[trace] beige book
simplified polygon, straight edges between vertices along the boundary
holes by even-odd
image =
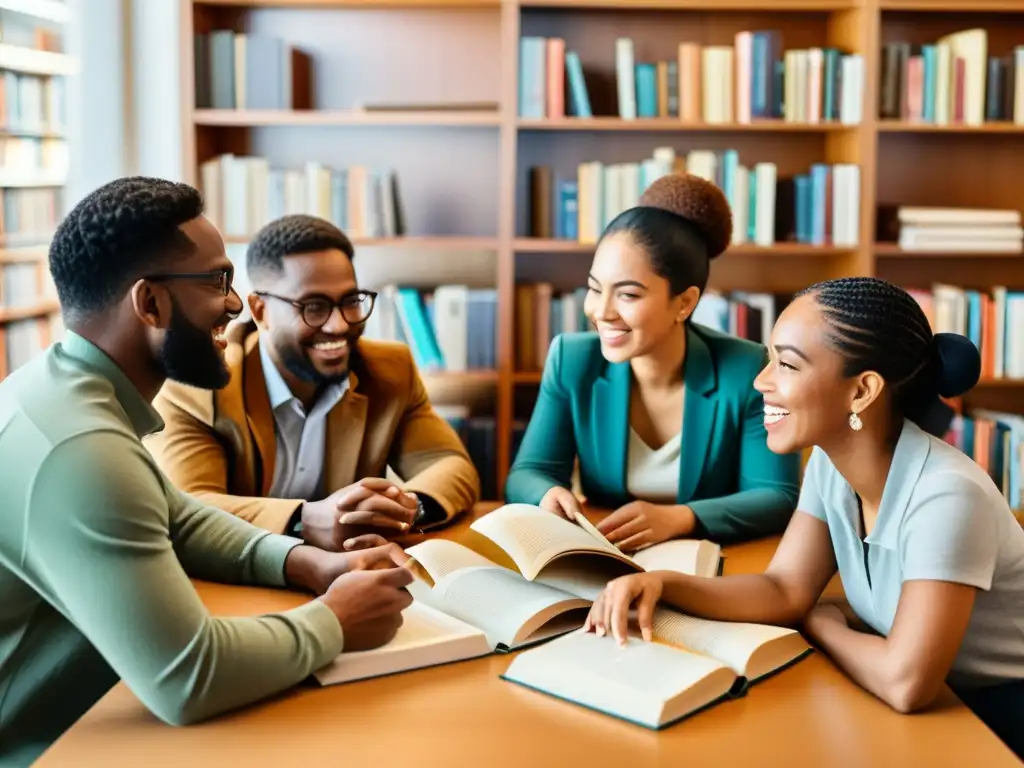
[[[644,642],[634,630],[623,648],[609,634],[603,637],[579,630],[516,656],[501,679],[658,731],[712,705],[746,694],[749,686],[803,658],[812,649],[797,631],[777,626],[711,621],[689,617],[670,609],[660,608],[655,610],[653,642]]]
[[[415,601],[404,613],[404,624],[392,642],[372,651],[340,654],[332,663],[314,675],[321,684],[332,684],[521,649],[580,629],[592,603],[612,577],[648,570],[670,570],[712,578],[720,572],[720,547],[706,541],[675,540],[656,545],[628,557],[609,542],[583,517],[575,524],[532,505],[510,504],[495,510],[475,521],[471,528],[494,542],[514,563],[515,569],[503,566],[464,545],[445,539],[429,539],[406,549],[416,579],[408,588]]]

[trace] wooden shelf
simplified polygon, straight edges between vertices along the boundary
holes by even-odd
[[[998,134],[1024,134],[1024,126],[1008,122],[990,122],[977,126],[959,124],[941,125],[891,120],[879,120],[877,126],[879,132],[898,133],[938,133],[961,134],[969,133]]]
[[[42,247],[6,248],[0,247],[0,265],[7,264],[29,263],[43,261],[48,258],[48,248]]]
[[[32,318],[46,316],[60,311],[59,303],[55,301],[45,301],[33,306],[12,308],[0,308],[0,324],[4,324]]]
[[[863,0],[519,0],[520,7],[602,9],[623,11],[656,10],[725,11],[759,11],[770,12],[793,11],[800,12],[819,11],[837,11],[858,8]]]
[[[65,54],[40,50],[0,43],[0,69],[10,70],[28,74],[32,74],[45,76],[52,75],[70,75],[75,73],[76,69],[75,59]]]
[[[1024,251],[1018,252],[994,252],[978,251],[974,252],[952,251],[922,251],[906,250],[893,243],[880,242],[875,244],[875,256],[881,258],[922,259],[933,259],[937,258],[958,259],[968,258],[975,259],[1018,259],[1024,265]]]
[[[856,249],[832,246],[816,246],[794,243],[778,243],[770,246],[740,245],[730,247],[722,257],[727,259],[730,255],[737,256],[759,256],[770,257],[774,256],[818,258],[827,258],[850,253]],[[519,238],[514,241],[514,250],[519,253],[546,253],[581,254],[593,253],[595,245],[560,239]]]
[[[1002,378],[984,378],[979,381],[975,388],[993,388],[1016,387],[1024,387],[1024,379]]]
[[[777,120],[761,120],[749,123],[685,123],[675,118],[640,118],[630,121],[609,115],[608,117],[552,119],[518,119],[517,126],[520,131],[588,131],[711,132],[755,132],[818,133],[851,130],[858,128],[835,122],[819,123],[794,123]]]
[[[1018,0],[880,0],[880,8],[884,11],[909,11],[971,13],[994,12],[1019,13],[1024,12],[1024,5]]]
[[[11,11],[27,15],[36,18],[59,23],[67,23],[70,19],[70,9],[66,3],[55,0],[0,0],[0,11]]]
[[[414,111],[310,110],[306,111],[240,110],[220,110],[205,109],[193,111],[193,123],[202,126],[248,127],[279,126],[285,127],[296,126],[459,126],[471,127],[499,125],[500,115],[496,112],[448,111]]]
[[[450,252],[455,251],[467,252],[474,251],[492,251],[498,248],[497,238],[479,237],[437,236],[408,236],[393,238],[355,238],[351,241],[356,248],[380,248]],[[224,236],[225,244],[247,244],[252,237]]]
[[[432,8],[499,8],[503,0],[196,0],[195,5],[265,8],[341,8],[395,8],[399,9]]]

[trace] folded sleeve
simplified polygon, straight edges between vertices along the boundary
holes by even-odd
[[[920,483],[904,519],[900,539],[900,555],[903,580],[938,580],[968,585],[987,591],[991,586],[999,551],[999,517],[1006,514],[1006,509],[997,509],[997,502],[971,479],[956,473],[949,473],[941,477]]]
[[[340,653],[344,642],[339,622],[325,604],[314,600],[290,611],[245,618],[212,618],[191,584],[187,570],[207,576],[225,575],[236,581],[282,582],[283,559],[291,543],[260,531],[231,516],[198,505],[178,510],[159,471],[138,442],[114,432],[92,432],[56,445],[35,476],[29,503],[30,528],[26,556],[50,600],[87,638],[140,700],[163,721],[178,725],[199,721],[279,692],[299,682]]]

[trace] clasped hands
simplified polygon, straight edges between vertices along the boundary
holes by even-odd
[[[306,543],[328,551],[343,551],[376,545],[409,530],[417,515],[418,501],[416,494],[402,491],[398,486],[383,478],[368,477],[341,489],[320,501],[304,503],[301,511],[302,537]]]
[[[596,528],[613,544],[625,552],[632,552],[661,542],[691,534],[696,527],[696,519],[691,509],[684,505],[660,505],[638,500],[624,505],[596,523]],[[573,521],[576,514],[583,514],[580,502],[570,490],[563,487],[553,487],[541,500],[538,506]]]

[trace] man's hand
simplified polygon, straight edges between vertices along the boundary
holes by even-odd
[[[364,541],[347,552],[341,553],[328,552],[315,547],[301,545],[293,548],[285,561],[286,579],[290,585],[313,592],[319,595],[326,593],[330,587],[340,576],[353,572],[367,570],[393,569],[403,565],[411,559],[396,543],[388,542],[379,537],[362,537]],[[362,546],[371,543],[377,546]]]
[[[341,625],[344,637],[344,651],[349,652],[376,648],[391,641],[402,624],[402,612],[412,601],[412,596],[404,589],[415,578],[408,568],[396,567],[380,570],[361,570],[344,573],[332,582],[324,595],[318,599],[325,603],[334,613]]]
[[[571,521],[575,522],[574,513],[583,514],[582,507],[578,499],[570,490],[560,486],[554,486],[541,499],[537,506]]]
[[[671,539],[688,535],[695,529],[696,521],[693,512],[687,506],[657,505],[642,501],[634,501],[623,506],[600,521],[596,527],[612,543],[625,552],[630,552]]]
[[[401,488],[383,478],[365,478],[332,494],[321,501],[304,503],[301,514],[303,539],[307,544],[331,551],[343,551],[346,541],[368,535],[386,537],[406,533],[414,520],[419,505],[415,494],[403,492]]]

